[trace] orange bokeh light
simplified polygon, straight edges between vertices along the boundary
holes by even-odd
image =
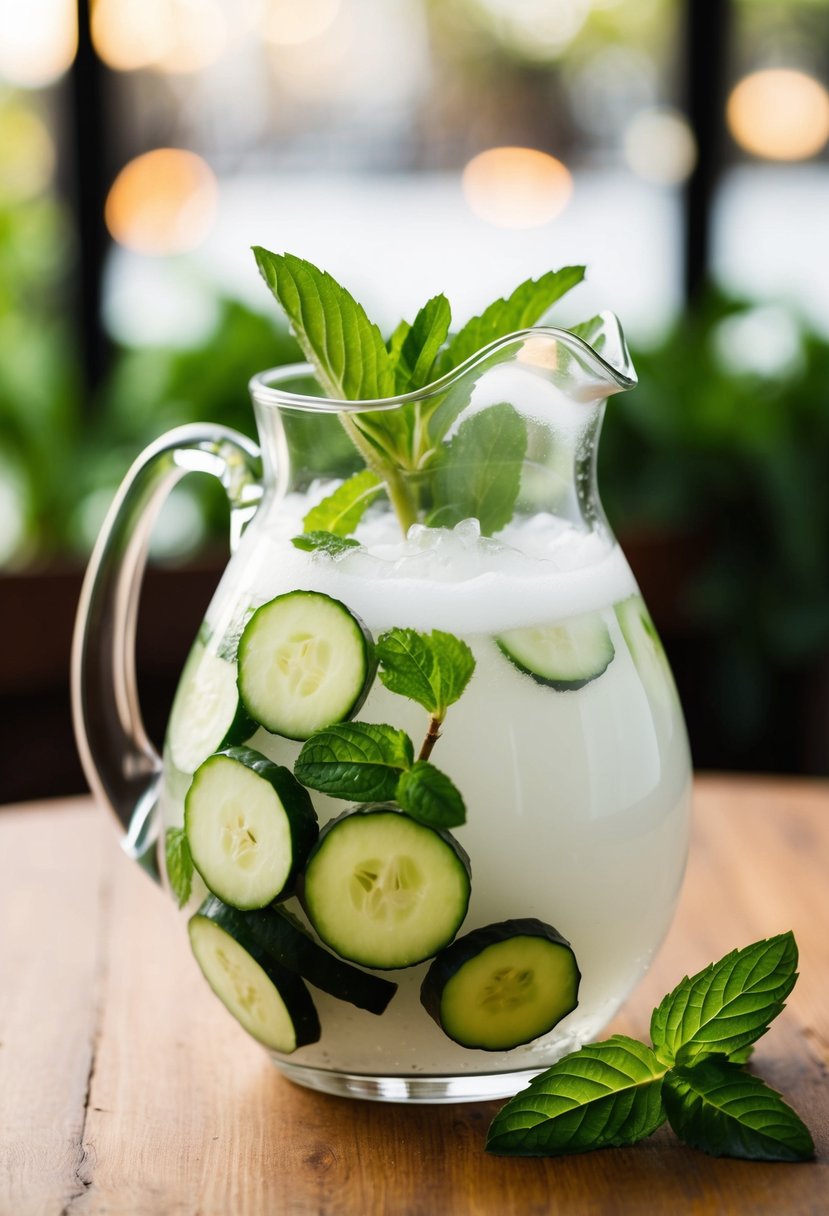
[[[496,147],[476,155],[464,168],[462,182],[464,194],[469,207],[476,215],[495,226],[519,229],[541,226],[556,218],[566,207],[573,190],[572,175],[557,158],[536,149],[520,147]]]
[[[736,142],[748,153],[768,159],[788,161],[802,160],[817,154],[829,139],[829,93],[821,82],[801,71],[793,69],[763,69],[744,77],[734,88],[728,100],[726,114],[729,129]]]
[[[137,252],[154,255],[165,255],[189,251],[200,245],[209,233],[215,219],[218,191],[216,179],[206,162],[192,152],[173,148],[160,148],[139,156],[125,166],[114,181],[105,204],[105,219],[109,232],[118,243]]]

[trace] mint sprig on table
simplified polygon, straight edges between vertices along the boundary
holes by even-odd
[[[449,777],[428,760],[449,708],[462,696],[474,672],[475,660],[468,645],[453,635],[436,630],[428,634],[397,627],[380,636],[376,645],[380,681],[392,692],[417,702],[429,712],[429,725],[417,759],[410,735],[394,726],[353,721],[334,724],[312,735],[304,744],[294,766],[294,775],[303,785],[333,797],[359,802],[394,802],[414,818],[428,825],[447,829],[463,825],[467,816],[462,796]]]
[[[780,1096],[743,1067],[747,1047],[762,1035],[782,1008],[797,979],[797,946],[791,932],[734,951],[697,974],[683,979],[655,1010],[651,1022],[652,1048],[620,1034],[570,1054],[539,1076],[502,1108],[489,1129],[487,1151],[501,1155],[540,1156],[583,1152],[602,1147],[631,1145],[651,1134],[667,1120],[681,1141],[712,1155],[771,1161],[802,1161],[815,1155],[810,1131]]]
[[[504,402],[465,422],[451,441],[446,438],[464,404],[447,391],[438,391],[394,409],[339,413],[340,420],[366,466],[312,510],[304,522],[305,531],[329,531],[342,536],[354,530],[378,491],[385,490],[405,534],[420,517],[447,527],[470,514],[479,517],[484,534],[496,531],[510,520],[518,494],[521,466],[527,447],[526,429],[516,409]],[[421,390],[455,369],[491,341],[539,323],[552,306],[584,278],[584,266],[566,267],[523,282],[508,296],[495,301],[452,335],[450,303],[443,295],[436,295],[422,307],[411,324],[401,321],[386,344],[380,331],[349,292],[328,273],[291,254],[276,254],[256,245],[253,250],[262,277],[285,312],[291,328],[327,397],[347,401],[371,401]],[[495,440],[501,457],[495,464],[482,463]],[[464,470],[475,469],[474,486],[465,487]]]

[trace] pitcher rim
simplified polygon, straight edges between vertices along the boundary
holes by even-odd
[[[569,346],[598,371],[604,382],[616,385],[620,391],[633,388],[637,383],[620,324],[614,313],[606,311],[597,315],[603,321],[611,321],[618,330],[623,354],[623,368],[616,367],[601,356],[587,341],[569,330],[551,326],[534,326],[515,331],[486,344],[440,378],[419,389],[390,397],[350,400],[304,394],[273,386],[273,378],[288,378],[314,373],[313,365],[305,360],[267,369],[253,375],[248,382],[249,391],[257,404],[272,406],[290,406],[331,413],[391,410],[406,403],[423,401],[448,389],[452,384],[505,346],[535,337],[554,338]]]

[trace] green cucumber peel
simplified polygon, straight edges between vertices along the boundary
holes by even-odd
[[[168,828],[165,835],[165,858],[168,881],[181,909],[187,902],[191,896],[194,866],[188,840],[184,828]]]
[[[652,1047],[620,1035],[565,1056],[503,1107],[490,1126],[486,1148],[494,1154],[520,1156],[554,1156],[634,1143],[652,1134],[667,1119],[681,1141],[710,1155],[769,1161],[804,1161],[814,1156],[814,1143],[804,1123],[774,1090],[743,1068],[753,1044],[781,1009],[797,978],[797,946],[790,932],[739,949],[679,984],[656,1008],[651,1023]]]

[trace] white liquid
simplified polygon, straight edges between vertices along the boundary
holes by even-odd
[[[282,505],[279,525],[256,519],[212,603],[207,622],[213,645],[236,630],[248,609],[290,589],[326,591],[358,614],[375,635],[392,626],[447,630],[465,639],[476,655],[476,673],[460,701],[451,708],[431,760],[448,773],[464,796],[468,822],[454,833],[471,858],[472,898],[460,935],[484,924],[532,916],[555,926],[572,943],[582,976],[578,1008],[545,1037],[503,1053],[464,1049],[448,1039],[419,1003],[419,988],[429,964],[386,974],[401,986],[384,1015],[375,1016],[313,990],[322,1026],[322,1039],[288,1057],[292,1065],[385,1076],[456,1075],[540,1068],[597,1036],[646,969],[670,922],[684,870],[690,801],[690,765],[684,726],[672,680],[658,645],[648,642],[634,662],[613,607],[637,591],[623,555],[594,536],[585,537],[551,519],[532,522],[539,551],[553,558],[532,558],[480,538],[465,524],[455,536],[424,533],[403,545],[365,527],[361,538],[371,547],[334,560],[294,549],[287,538],[301,530]],[[492,637],[506,630],[553,623],[587,611],[602,614],[616,653],[606,672],[580,690],[561,692],[542,685],[512,666]],[[358,718],[405,728],[419,749],[429,720],[423,708],[387,691],[377,679]],[[250,746],[291,767],[301,746],[258,731]],[[181,822],[181,788],[170,773],[164,802],[167,823]],[[344,803],[311,793],[322,823],[343,811]],[[525,527],[521,547],[532,554],[534,541]]]

